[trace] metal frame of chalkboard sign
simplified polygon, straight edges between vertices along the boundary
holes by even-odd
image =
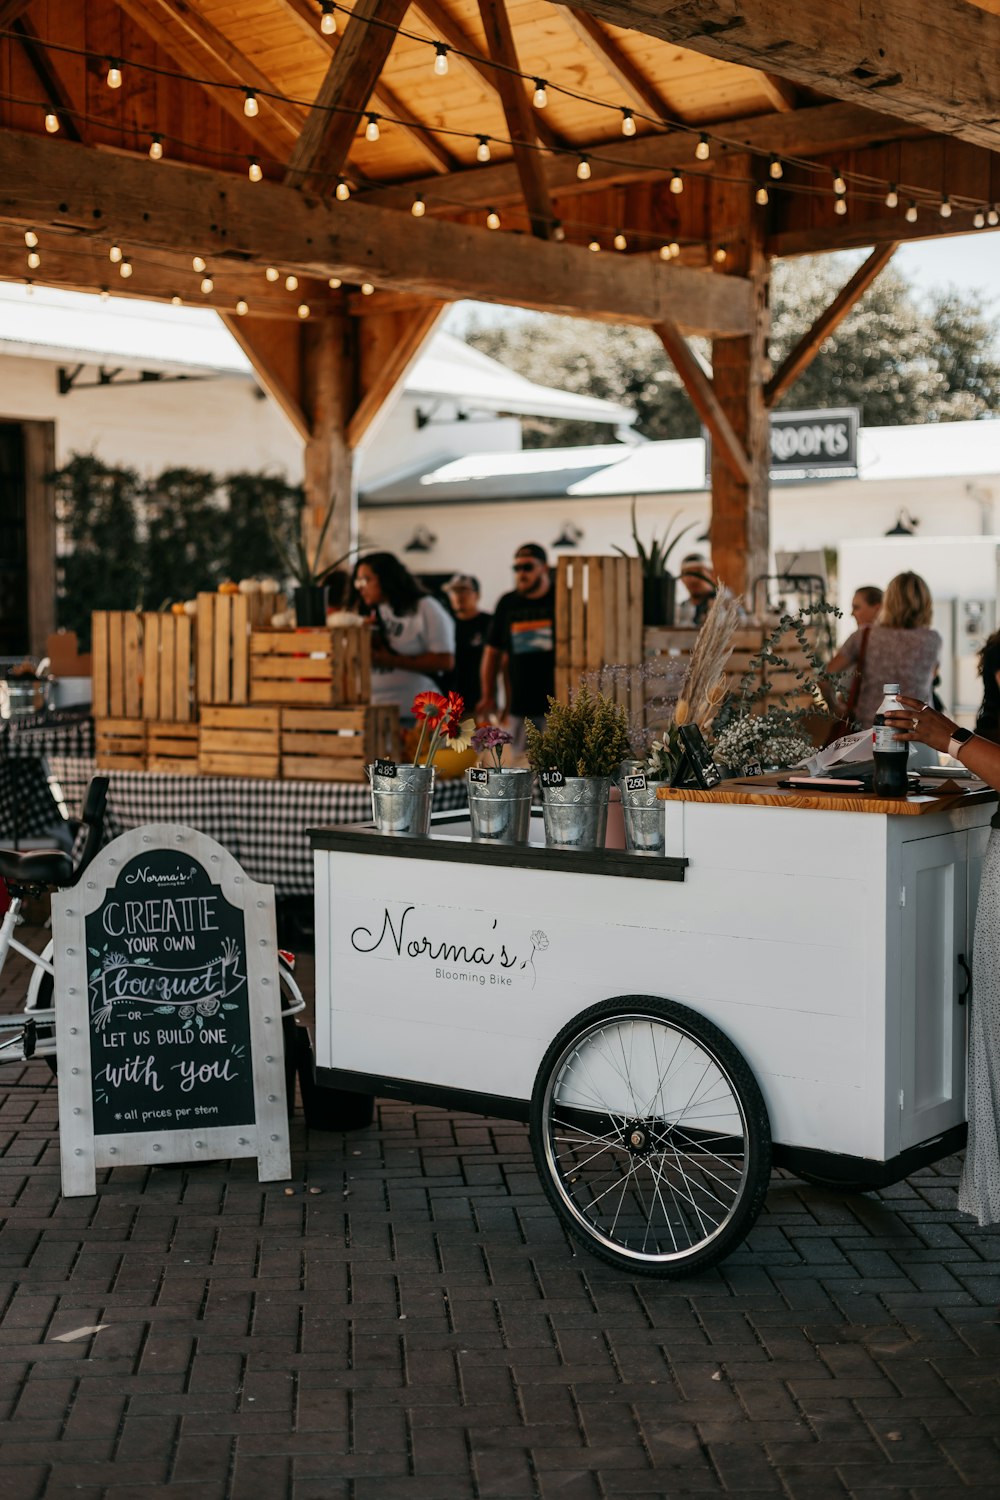
[[[65,1196],[94,1195],[98,1168],[256,1156],[260,1182],[288,1178],[290,1171],[274,887],[250,880],[227,850],[198,831],[179,825],[150,825],[126,832],[97,855],[80,886],[52,896],[62,1189]]]

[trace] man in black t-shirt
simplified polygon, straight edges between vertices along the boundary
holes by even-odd
[[[481,719],[498,712],[497,684],[501,673],[504,680],[507,716],[514,720],[515,745],[523,742],[523,720],[531,719],[540,724],[554,690],[554,593],[545,549],[531,542],[518,548],[513,562],[515,588],[498,600],[482,662],[482,696],[477,706],[477,716]]]
[[[480,585],[478,579],[469,574],[457,573],[442,586],[455,618],[456,635],[454,685],[463,698],[468,712],[472,713],[481,694],[480,678],[481,664],[492,616],[480,610]]]

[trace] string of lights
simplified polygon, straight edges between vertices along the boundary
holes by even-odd
[[[710,159],[712,144],[767,159],[767,175],[772,183],[784,179],[785,165],[829,177],[829,166],[798,155],[767,153],[726,136],[718,127],[707,130],[678,119],[657,116],[611,102],[522,71],[496,59],[458,49],[449,43],[393,26],[394,32],[434,49],[434,73],[447,74],[449,53],[512,75],[534,85],[533,102],[537,108],[545,108],[550,90],[595,107],[615,111],[621,115],[623,136],[636,135],[636,120],[697,138],[693,156],[701,163]],[[912,223],[917,219],[920,206],[936,206],[940,218],[950,218],[954,206],[968,209],[973,215],[972,228],[994,227],[991,217],[997,204],[971,197],[954,197],[943,191],[938,200],[922,186],[909,186],[855,171],[845,175],[838,168],[834,174],[834,209],[840,216],[848,212],[847,195],[849,181],[855,196],[868,187],[878,192],[887,208],[897,207],[902,196],[908,200],[903,218]],[[259,98],[308,110],[315,108],[331,113],[359,113],[334,104],[323,104],[267,89],[201,77],[147,62],[109,58],[89,50],[40,39],[38,45],[105,64],[108,88],[121,89],[127,69],[243,94],[245,116],[253,119],[259,114]],[[609,157],[604,149],[582,151],[572,146],[556,146],[462,129],[435,126],[435,134],[477,142],[476,159],[483,164],[491,159],[491,144],[577,158],[577,176],[582,182],[591,178],[591,162],[629,167],[633,164]],[[366,122],[365,137],[372,144],[381,137],[380,122],[407,128],[419,127],[422,122],[375,111],[363,111]],[[336,32],[336,12],[352,16],[344,7],[325,0],[316,15],[319,30],[329,36]],[[720,180],[751,182],[759,206],[769,202],[770,190],[766,180],[729,178]],[[45,129],[53,134],[59,131],[59,116],[73,111],[43,106]],[[342,201],[352,194],[347,176],[339,173],[334,184],[334,195]],[[165,135],[153,134],[148,153],[153,160],[162,160]],[[264,174],[257,157],[244,157],[251,181],[261,181]],[[685,187],[681,168],[670,169],[670,190],[679,194]],[[356,17],[365,24],[386,28],[390,25],[376,16]],[[784,191],[802,191],[805,185],[784,183]],[[0,36],[16,37],[16,33],[0,30]],[[417,198],[427,206],[427,197],[418,193]],[[304,168],[303,175],[316,176]]]

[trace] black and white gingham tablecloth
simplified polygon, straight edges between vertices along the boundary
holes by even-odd
[[[87,712],[66,710],[20,716],[0,722],[0,838],[23,845],[64,825],[63,815],[51,788],[49,757],[65,757],[67,766],[81,756],[92,774],[93,740],[93,722]],[[78,810],[79,801],[67,803],[69,815],[74,816]],[[69,778],[75,789],[80,778]]]
[[[273,884],[279,896],[311,895],[313,888],[313,858],[307,831],[311,828],[371,820],[371,795],[367,784],[200,777],[136,772],[111,772],[105,823],[105,839],[112,839],[131,828],[151,823],[184,824],[210,836],[230,852],[252,879]],[[434,794],[434,811],[454,811],[466,806],[466,781],[462,778],[439,783]]]

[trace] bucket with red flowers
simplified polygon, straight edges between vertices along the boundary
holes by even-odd
[[[371,787],[374,823],[381,833],[398,836],[423,836],[429,833],[434,787],[434,759],[440,748],[469,749],[475,720],[463,718],[465,706],[461,695],[454,693],[421,692],[413,700],[413,713],[420,730],[412,765],[378,759],[366,768]]]

